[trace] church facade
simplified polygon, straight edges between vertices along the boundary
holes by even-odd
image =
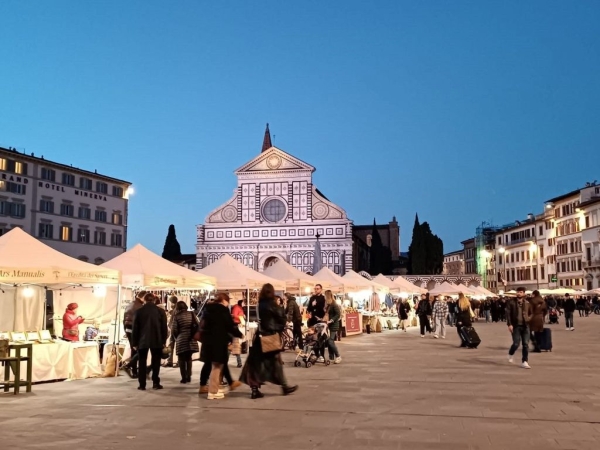
[[[203,225],[197,226],[196,267],[201,269],[227,254],[255,270],[262,271],[281,258],[303,272],[312,272],[315,250],[318,239],[323,264],[338,274],[343,274],[352,267],[352,251],[353,237],[352,222],[341,207],[328,200],[313,184],[312,179],[315,168],[286,152],[271,145],[270,131],[267,125],[261,153],[236,171],[237,185],[230,200],[211,212]]]

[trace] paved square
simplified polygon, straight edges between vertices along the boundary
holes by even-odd
[[[564,323],[552,326],[554,349],[552,353],[530,354],[531,371],[507,363],[506,355],[510,340],[505,324],[475,324],[483,342],[478,350],[459,349],[456,331],[450,327],[447,340],[420,339],[415,329],[408,333],[394,331],[348,338],[339,345],[344,364],[328,367],[296,368],[286,363],[286,373],[290,381],[301,385],[298,393],[288,397],[281,396],[275,387],[265,387],[265,399],[252,401],[245,387],[221,401],[210,401],[197,396],[197,385],[181,387],[177,369],[162,370],[164,391],[136,391],[136,382],[125,377],[36,385],[31,395],[0,395],[1,449],[31,449],[178,449],[367,449],[600,449],[600,362],[598,356],[600,315],[587,318],[575,318],[575,332],[564,331]],[[293,354],[285,354],[286,362],[292,362]],[[198,379],[199,365],[195,368],[194,379]]]

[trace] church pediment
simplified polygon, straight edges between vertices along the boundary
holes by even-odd
[[[238,218],[237,203],[237,190],[235,190],[232,198],[228,202],[209,213],[209,214],[205,220],[206,224],[223,223],[229,223],[236,222]]]
[[[315,168],[299,159],[275,147],[271,147],[246,164],[235,171],[235,175],[246,174],[266,173],[283,172],[314,172]]]

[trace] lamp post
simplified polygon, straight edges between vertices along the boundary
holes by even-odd
[[[487,277],[489,264],[489,260],[491,256],[490,252],[485,249],[481,251],[481,256],[485,258],[484,287],[489,290],[489,286],[487,281]]]
[[[507,289],[507,283],[506,262],[506,257],[508,253],[508,252],[505,247],[499,247],[498,252],[502,255],[503,259],[503,278],[504,290],[506,293]]]

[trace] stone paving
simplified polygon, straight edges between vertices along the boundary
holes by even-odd
[[[180,386],[177,369],[162,370],[164,391],[136,391],[136,382],[125,377],[37,385],[30,395],[0,395],[0,449],[84,449],[97,450],[120,449],[314,449],[511,449],[600,449],[600,362],[598,358],[600,315],[587,318],[575,318],[576,331],[565,331],[562,324],[552,326],[554,346],[553,353],[531,354],[531,371],[508,363],[506,356],[510,340],[505,324],[475,324],[483,342],[478,350],[459,349],[455,328],[449,328],[447,340],[421,339],[413,328],[409,333],[394,331],[348,338],[340,344],[344,364],[328,367],[296,368],[291,365],[293,354],[285,354],[287,377],[301,387],[293,396],[283,397],[275,387],[264,388],[266,398],[252,401],[245,386],[220,402],[197,397],[197,386]]]

